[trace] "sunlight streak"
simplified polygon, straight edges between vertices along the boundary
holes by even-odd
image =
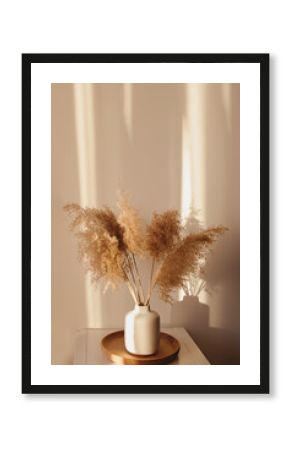
[[[186,86],[186,110],[183,118],[182,135],[182,179],[181,202],[181,212],[183,217],[186,217],[193,211],[198,213],[198,218],[206,227],[205,177],[205,136],[204,129],[205,125],[204,104],[204,86],[196,84],[191,84]],[[206,294],[203,291],[199,296],[205,301]],[[179,297],[185,294],[181,291]]]
[[[227,130],[231,130],[232,114],[231,108],[232,92],[232,84],[228,84],[224,83],[226,84],[221,84],[221,92],[224,109],[226,120]]]
[[[123,86],[124,104],[124,115],[128,136],[131,137],[132,135],[132,84],[125,83]]]
[[[189,160],[189,167],[183,176],[189,178],[183,182],[184,187],[182,191],[182,203],[187,210],[191,208],[199,212],[199,218],[206,226],[205,182],[205,129],[204,100],[204,86],[200,85],[192,84],[187,86],[185,126],[183,130],[184,139],[183,148],[183,160]],[[186,202],[190,203],[185,206]]]
[[[96,159],[96,144],[94,122],[95,117],[93,99],[93,84],[74,84],[75,120],[78,155],[79,181],[80,197],[82,206],[96,207],[97,203]],[[102,327],[102,312],[100,287],[93,286],[88,276],[85,279],[86,301],[86,318],[88,327]]]
[[[193,201],[192,196],[193,192],[192,185],[192,152],[190,147],[191,145],[186,119],[183,116],[182,129],[182,186],[181,209],[181,214],[183,218],[187,217],[190,213]]]

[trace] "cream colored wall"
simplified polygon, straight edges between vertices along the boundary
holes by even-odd
[[[88,206],[115,205],[117,189],[121,187],[132,193],[132,200],[145,218],[149,219],[152,211],[176,207],[186,214],[190,206],[200,210],[199,218],[207,226],[221,223],[231,228],[226,237],[217,246],[208,267],[208,286],[210,291],[202,296],[198,303],[191,298],[177,304],[172,308],[153,298],[153,307],[160,312],[162,323],[184,324],[213,363],[238,363],[239,359],[239,85],[137,84],[133,85],[111,84],[79,85],[54,84],[52,88],[52,363],[67,364],[72,362],[74,336],[77,328],[86,326],[109,327],[122,327],[124,315],[133,305],[125,288],[115,292],[102,293],[99,287],[95,289],[86,281],[77,259],[76,241],[67,231],[67,222],[62,210],[63,203],[75,201]]]
[[[73,236],[67,231],[62,209],[63,206],[70,198],[79,203],[80,199],[79,188],[79,179],[76,144],[74,114],[73,85],[53,85],[52,90],[52,201],[51,209],[52,215],[52,263],[51,267],[52,279],[52,364],[70,364],[72,360],[72,352],[75,329],[86,326],[86,321],[84,297],[84,280],[82,272],[76,258]]]

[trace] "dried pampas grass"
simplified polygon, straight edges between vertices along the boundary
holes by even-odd
[[[114,214],[109,208],[98,209],[90,208],[82,208],[78,205],[74,204],[68,204],[63,208],[72,218],[70,229],[75,232],[78,239],[79,249],[79,257],[83,260],[86,271],[90,273],[94,281],[104,276],[114,287],[117,282],[126,280],[126,273],[127,263],[124,254],[125,245],[123,239],[123,231]]]
[[[158,288],[162,299],[171,302],[172,298],[171,294],[173,290],[180,288],[186,290],[186,283],[191,275],[199,275],[201,263],[204,264],[211,247],[218,237],[226,231],[226,228],[220,226],[197,233],[191,233],[180,241],[176,246],[165,258],[156,275],[154,283]]]
[[[123,235],[124,241],[129,251],[136,254],[144,255],[144,245],[145,229],[145,225],[139,214],[138,210],[131,206],[127,197],[122,193],[119,198],[118,205],[120,212],[118,217],[118,221],[123,230]]]
[[[180,239],[181,233],[181,221],[179,212],[175,210],[169,210],[161,214],[154,213],[152,219],[151,223],[147,226],[146,241],[146,249],[151,257],[158,259],[167,254],[174,246]]]
[[[86,270],[91,276],[94,281],[104,278],[107,285],[114,287],[120,282],[126,282],[130,292],[136,304],[143,305],[149,304],[153,290],[155,286],[159,291],[161,299],[171,302],[173,290],[182,288],[187,292],[188,282],[192,276],[199,277],[210,250],[215,242],[227,229],[221,226],[211,228],[194,233],[186,233],[186,229],[182,224],[180,213],[176,210],[169,210],[160,214],[154,213],[150,224],[146,225],[135,208],[130,205],[127,197],[122,195],[118,203],[120,213],[118,218],[110,208],[83,208],[76,204],[67,204],[64,209],[71,219],[70,229],[75,233],[78,240],[79,255],[84,264]],[[148,256],[151,260],[151,273],[147,295],[145,296],[137,261],[137,255],[143,258]]]

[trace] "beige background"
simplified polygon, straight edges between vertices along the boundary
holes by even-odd
[[[101,288],[91,286],[77,259],[76,239],[67,231],[68,223],[61,207],[68,202],[78,202],[85,206],[115,206],[117,188],[124,188],[132,194],[132,200],[145,218],[149,219],[152,211],[176,207],[185,215],[193,207],[199,220],[206,226],[223,224],[231,229],[217,245],[210,259],[207,272],[208,290],[199,299],[187,298],[171,307],[154,298],[153,307],[160,313],[163,324],[185,326],[212,364],[239,364],[239,291],[239,209],[239,84],[233,84],[78,84],[52,84],[52,364],[71,364],[76,330],[83,327],[122,327],[124,315],[133,305],[125,288],[103,294]]]

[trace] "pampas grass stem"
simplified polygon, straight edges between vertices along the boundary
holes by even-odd
[[[152,293],[152,286],[154,270],[155,262],[155,257],[153,257],[152,260],[150,276],[150,282],[147,296],[145,304],[147,305],[149,304]]]
[[[126,283],[128,287],[130,293],[136,305],[140,304],[139,303],[136,297],[136,295],[133,287],[130,282],[128,278],[126,282]]]
[[[134,253],[132,253],[133,260],[136,273],[137,279],[138,279],[139,287],[140,299],[142,304],[145,305],[145,298],[143,289],[141,279],[138,268],[135,257]]]
[[[133,283],[135,292],[136,292],[136,296],[138,297],[138,304],[142,303],[141,302],[140,295],[137,284],[135,278],[134,272],[134,268],[133,268],[130,256],[127,251],[125,252],[128,265],[129,271],[132,278]]]

